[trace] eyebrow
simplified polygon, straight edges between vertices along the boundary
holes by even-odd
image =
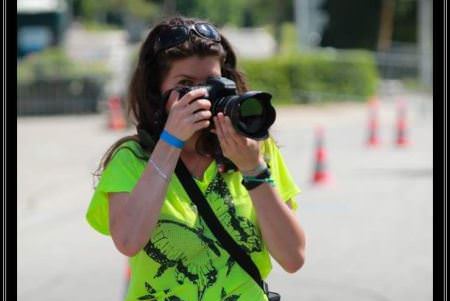
[[[183,77],[186,78],[195,80],[195,77],[185,74],[178,74],[180,75],[176,75],[175,78]]]
[[[180,74],[173,77],[176,78],[186,78],[192,80],[194,80],[195,82],[196,78],[194,76],[186,74]],[[210,76],[220,76],[220,74],[216,75],[216,74]]]

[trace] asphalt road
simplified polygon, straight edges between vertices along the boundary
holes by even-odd
[[[367,135],[367,107],[363,104],[282,107],[277,109],[278,117],[272,131],[298,184],[303,191],[298,197],[299,207],[297,215],[307,234],[307,257],[305,266],[295,274],[287,274],[273,261],[274,269],[269,279],[271,289],[280,292],[284,301],[355,300],[359,301],[374,300],[432,300],[432,120],[430,95],[406,95],[404,99],[409,102],[408,135],[412,145],[401,149],[394,146],[395,99],[389,96],[382,99],[380,115],[382,144],[376,149],[367,148],[365,142]],[[116,133],[106,129],[106,115],[18,118],[18,188],[18,300],[48,301],[61,300],[119,301],[124,293],[126,258],[115,250],[111,240],[93,231],[86,222],[84,217],[93,189],[92,174],[100,157],[109,145],[129,131]],[[328,170],[335,181],[326,187],[313,186],[310,181],[314,165],[314,127],[319,124],[324,127]]]

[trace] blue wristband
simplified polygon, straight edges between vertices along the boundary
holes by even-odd
[[[166,130],[163,130],[162,135],[161,133],[160,139],[161,139],[170,145],[176,148],[182,149],[184,145],[185,142],[179,139],[171,134]]]

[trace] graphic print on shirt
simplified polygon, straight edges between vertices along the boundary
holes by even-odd
[[[156,290],[148,283],[146,281],[145,285],[148,295],[145,295],[138,298],[138,300],[155,300],[156,298],[155,293],[156,295]],[[166,298],[165,297],[164,301],[185,301],[176,296],[171,296]],[[167,294],[171,291],[169,290],[168,290],[163,291]]]
[[[193,228],[181,223],[174,221],[162,219],[158,223],[155,233],[150,241],[144,249],[148,256],[161,265],[153,278],[159,278],[168,268],[175,268],[176,281],[181,285],[187,280],[198,287],[198,300],[202,300],[205,290],[213,285],[217,279],[217,270],[213,264],[213,260],[221,256],[220,247],[217,242],[205,236],[203,227]]]
[[[218,174],[210,184],[206,190],[205,195],[220,221],[234,239],[244,250],[248,254],[262,251],[262,246],[261,235],[251,220],[248,219],[237,214],[236,206],[233,202],[232,196],[223,178]]]
[[[206,290],[214,285],[218,280],[218,269],[213,265],[216,259],[223,256],[227,256],[227,275],[229,274],[235,262],[221,246],[217,240],[209,231],[203,219],[199,219],[199,223],[193,227],[176,221],[165,219],[160,219],[150,241],[144,248],[145,253],[160,265],[154,277],[159,279],[168,269],[174,269],[175,280],[182,286],[187,280],[198,288],[197,296],[199,301],[203,299]],[[262,245],[261,236],[253,223],[248,219],[238,215],[230,193],[224,180],[221,175],[217,174],[205,191],[205,196],[221,222],[238,244],[248,253],[262,251]],[[239,299],[239,295],[231,295],[226,298],[227,301],[234,301]],[[148,292],[148,282],[145,288]],[[149,293],[148,297],[156,292]]]
[[[237,301],[239,299],[240,295],[233,295],[227,296],[227,295],[224,288],[222,288],[221,295],[221,300],[226,301]]]

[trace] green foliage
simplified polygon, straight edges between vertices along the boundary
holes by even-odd
[[[123,2],[123,0],[120,2],[124,3],[123,7],[126,13],[127,13],[133,17],[136,17],[142,20],[147,20],[151,19],[156,18],[160,10],[159,6],[156,5],[148,1],[142,0],[128,0],[124,2]]]
[[[284,23],[282,26],[281,32],[280,53],[285,54],[289,54],[298,52],[299,48],[298,47],[298,40],[296,28],[294,23]]]
[[[79,3],[81,14],[82,15],[84,19],[92,21],[102,12],[103,12],[107,9],[108,5],[107,1],[103,1],[101,0],[97,1],[87,0],[80,0]]]
[[[226,25],[254,27],[255,26],[263,26],[268,24],[279,23],[283,21],[293,21],[293,1],[283,0],[229,0],[225,1],[209,0],[172,0],[177,13],[190,17],[206,19],[220,26]],[[164,3],[168,0],[73,0],[73,9],[76,15],[84,22],[88,21],[93,22],[108,23],[108,15],[116,15],[127,16],[140,19],[148,23],[152,23],[160,18],[165,16]]]
[[[106,22],[106,15],[109,13],[119,13],[122,17],[127,16],[148,21],[153,18],[156,18],[160,10],[159,5],[145,0],[78,0],[77,3],[80,15],[84,21],[89,21]]]
[[[417,78],[403,78],[402,77],[401,82],[406,89],[410,91],[426,93],[432,93],[432,88],[428,86],[423,83]]]
[[[42,52],[30,55],[19,62],[17,66],[17,80],[19,84],[26,83],[31,83],[40,80],[48,80],[62,78],[71,78],[94,77],[103,80],[107,79],[110,75],[110,72],[104,64],[96,63],[85,63],[75,62],[68,58],[62,49],[58,48],[50,48]]]
[[[121,28],[120,27],[116,25],[106,23],[102,23],[95,21],[87,20],[82,22],[83,28],[88,31],[94,32],[105,31],[117,30]]]
[[[240,25],[243,17],[243,13],[247,4],[241,0],[230,0],[226,1],[208,0],[199,1],[189,0],[180,0],[176,2],[177,11],[183,15],[208,20],[220,26],[227,24]]]
[[[250,84],[251,89],[268,91],[273,94],[274,103],[340,100],[364,100],[375,94],[378,81],[378,75],[374,59],[369,53],[362,51],[355,51],[337,52],[322,51],[312,53],[283,55],[268,59],[242,61],[240,66],[245,73]]]
[[[230,0],[226,1],[208,0],[175,0],[177,12],[185,16],[206,19],[220,26],[226,25],[243,26],[261,26],[267,24],[273,23],[276,17],[282,20],[293,21],[293,1],[281,0],[274,1],[272,0]],[[163,1],[152,0],[151,2],[161,6]]]

